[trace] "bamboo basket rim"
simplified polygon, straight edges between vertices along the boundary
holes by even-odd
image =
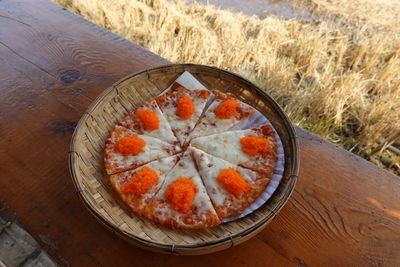
[[[152,247],[158,248],[167,253],[175,254],[179,250],[184,250],[210,248],[224,244],[231,243],[230,248],[234,245],[235,241],[243,238],[255,231],[259,231],[265,227],[278,213],[287,202],[295,187],[297,180],[299,168],[299,150],[294,128],[289,118],[276,101],[259,87],[243,77],[235,73],[225,70],[216,67],[198,64],[184,63],[186,64],[166,64],[136,72],[128,75],[119,80],[107,88],[96,97],[84,113],[78,123],[75,129],[71,139],[68,161],[70,174],[77,194],[91,214],[105,227],[120,237],[140,246],[144,244],[147,248]],[[292,154],[292,163],[288,178],[290,179],[289,190],[287,190],[284,199],[281,198],[278,204],[272,209],[267,208],[271,213],[263,218],[256,224],[240,232],[220,240],[191,245],[166,245],[144,239],[123,230],[113,225],[100,215],[90,204],[86,199],[80,186],[77,179],[77,175],[73,166],[76,157],[80,157],[80,154],[75,150],[77,143],[76,136],[88,117],[94,117],[91,113],[102,101],[104,97],[110,94],[115,90],[119,93],[117,86],[126,81],[136,76],[146,73],[148,80],[152,72],[163,69],[176,68],[182,68],[182,74],[187,68],[196,67],[206,70],[212,69],[219,72],[218,78],[225,76],[232,76],[243,81],[247,85],[256,91],[259,96],[268,100],[268,104],[272,106],[273,110],[281,117],[285,129],[289,136],[290,143],[288,145]],[[280,183],[277,189],[283,185]],[[271,197],[276,193],[275,191]]]

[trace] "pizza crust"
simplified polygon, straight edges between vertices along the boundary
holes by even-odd
[[[122,119],[111,133],[106,142],[104,154],[104,164],[111,184],[124,202],[133,211],[169,228],[196,229],[210,227],[220,224],[222,220],[239,214],[257,199],[267,186],[272,176],[277,159],[277,146],[274,133],[270,126],[264,125],[253,129],[225,132],[230,128],[254,114],[256,110],[237,100],[239,104],[235,117],[220,120],[216,117],[214,111],[222,102],[232,96],[227,94],[217,93],[215,100],[204,114],[200,122],[199,119],[211,95],[210,90],[190,90],[175,82],[166,93],[145,103],[141,107],[155,112],[159,121],[159,129],[151,131],[145,131],[136,115],[136,109],[131,111]],[[168,186],[180,177],[191,179],[195,185],[196,192],[193,202],[188,212],[180,212],[175,210],[165,195]],[[144,165],[157,172],[159,179],[148,191],[141,195],[123,193],[121,189]],[[215,180],[221,170],[232,167],[250,186],[249,190],[237,196],[232,194]],[[248,136],[259,136],[269,139],[269,152],[251,158],[241,150],[240,139]],[[136,135],[144,140],[146,144],[143,152],[136,155],[127,155],[116,152],[115,145],[122,137]],[[177,116],[177,102],[180,97],[185,95],[190,96],[195,106],[194,112],[189,119],[184,120]],[[178,155],[182,150],[181,145],[186,151]]]

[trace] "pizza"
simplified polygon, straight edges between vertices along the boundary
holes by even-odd
[[[277,158],[277,146],[274,132],[270,125],[262,125],[255,128],[244,130],[230,131],[218,134],[196,138],[191,141],[192,146],[207,152],[217,157],[223,158],[227,161],[240,166],[251,169],[269,176],[272,176],[275,166]]]
[[[217,92],[213,101],[210,100],[212,95],[210,90],[187,89],[178,83],[174,83],[165,94],[149,100],[142,105],[133,109],[119,121],[105,142],[104,157],[104,166],[110,183],[124,203],[135,213],[166,227],[184,229],[197,229],[215,226],[232,217],[240,214],[260,197],[267,187],[272,177],[277,159],[277,144],[274,131],[270,125],[263,125],[252,129],[238,130],[230,130],[233,126],[250,117],[256,112],[253,108],[237,99],[233,95]]]
[[[192,139],[197,137],[210,135],[223,132],[234,126],[243,120],[249,117],[255,113],[254,109],[245,105],[245,104],[229,94],[225,94],[220,92],[216,94],[215,99],[205,113],[189,136],[186,140],[187,144]]]
[[[151,99],[138,108],[134,109],[130,112],[120,121],[118,125],[131,129],[137,132],[145,135],[154,137],[164,141],[175,145],[178,144],[177,139],[173,133],[169,124],[158,106],[157,102],[153,99]]]
[[[150,211],[148,217],[154,221],[171,228],[192,229],[202,228],[214,226],[220,224],[220,220],[214,208],[203,184],[200,175],[197,170],[190,151],[186,151],[176,165],[168,174],[162,187],[154,197],[149,207]]]
[[[199,170],[202,180],[220,220],[239,214],[247,207],[258,198],[263,191],[270,180],[270,177],[248,169],[230,163],[220,158],[213,156],[195,148],[189,147],[188,151],[191,151]]]
[[[163,95],[156,98],[156,100],[166,119],[171,126],[172,130],[179,141],[181,145],[183,145],[190,132],[191,132],[198,120],[211,96],[211,92],[208,90],[190,90],[175,82],[172,87]]]
[[[117,125],[106,141],[104,155],[104,163],[107,174],[111,174],[135,168],[151,161],[176,154],[181,151],[181,147],[167,143],[159,139],[150,136],[138,134],[139,133],[121,126]]]
[[[137,213],[143,215],[148,213],[146,209],[152,198],[161,187],[164,182],[166,176],[175,165],[180,156],[175,155],[169,157],[156,160],[132,170],[111,175],[110,178],[110,182],[113,187],[127,206]]]

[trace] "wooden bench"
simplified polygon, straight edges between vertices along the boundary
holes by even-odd
[[[301,164],[298,182],[294,192],[287,204],[269,226],[254,238],[232,249],[199,257],[182,257],[150,253],[132,246],[105,230],[86,210],[76,195],[69,176],[67,160],[69,144],[75,125],[95,97],[103,90],[124,76],[137,71],[167,63],[168,61],[108,31],[93,24],[55,4],[44,0],[0,0],[0,163],[1,177],[0,196],[16,213],[19,221],[60,264],[121,266],[133,263],[174,266],[240,264],[255,266],[270,265],[299,266],[316,265],[333,266],[400,265],[400,178],[300,128],[296,128],[300,144]]]

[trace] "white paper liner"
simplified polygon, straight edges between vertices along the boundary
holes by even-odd
[[[270,198],[277,188],[282,178],[284,169],[284,160],[285,160],[283,147],[282,142],[278,134],[268,119],[261,113],[257,110],[251,117],[241,122],[235,126],[229,129],[228,131],[235,130],[242,130],[257,127],[263,124],[266,124],[271,126],[274,132],[277,144],[277,161],[272,178],[265,190],[261,194],[251,205],[244,210],[241,214],[227,218],[222,221],[223,223],[233,221],[237,219],[241,218],[253,212],[262,206]],[[193,75],[186,71],[174,81],[189,89],[207,89],[204,85],[199,82]],[[170,87],[166,90],[160,94],[163,95]]]

